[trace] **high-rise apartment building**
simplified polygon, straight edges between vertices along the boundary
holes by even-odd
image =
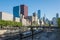
[[[21,10],[20,11],[21,14],[25,16],[24,17],[25,19],[28,15],[28,7],[25,5],[20,5]]]

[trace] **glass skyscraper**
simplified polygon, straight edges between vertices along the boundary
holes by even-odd
[[[38,19],[42,18],[41,17],[41,12],[42,11],[38,10]]]
[[[56,18],[59,18],[59,14],[57,12],[56,14]]]
[[[17,6],[13,8],[13,13],[14,17],[20,17],[20,10],[19,6]]]
[[[16,17],[20,18],[20,6],[16,6],[14,7],[13,8],[13,16],[15,20],[15,16]]]
[[[20,14],[24,15],[25,19],[28,15],[28,7],[25,5],[19,5],[21,6],[17,6],[13,7],[13,15],[15,20],[15,17],[19,17],[20,19]]]

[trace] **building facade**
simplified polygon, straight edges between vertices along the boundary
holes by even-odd
[[[42,18],[41,17],[41,12],[42,11],[38,10],[38,19]]]
[[[4,12],[0,12],[0,20],[12,21],[13,21],[13,14],[8,13]]]
[[[20,11],[21,14],[24,15],[25,19],[28,15],[28,7],[25,5],[20,5],[21,10]]]
[[[57,20],[55,16],[54,18],[53,16],[52,21],[53,26],[57,26]]]
[[[34,20],[31,21],[38,21],[38,18],[36,13],[34,11],[33,15],[32,19]]]
[[[57,12],[56,14],[56,18],[59,18],[59,14]]]
[[[38,17],[36,13],[34,11],[32,18],[32,24],[36,26],[36,25],[40,25]]]
[[[20,15],[20,6],[17,6],[13,7],[13,15],[14,21],[17,16],[19,19]]]
[[[15,22],[20,22],[20,18],[16,17],[15,18]]]

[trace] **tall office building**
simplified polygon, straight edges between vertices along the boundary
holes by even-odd
[[[41,17],[41,12],[42,11],[38,10],[38,19],[42,18]]]
[[[24,17],[25,19],[28,15],[28,7],[25,5],[20,5],[21,10],[20,11],[21,14],[25,16]]]
[[[43,20],[45,25],[46,24],[46,20],[45,17],[46,17],[44,13]]]
[[[35,17],[37,15],[34,11],[33,16]]]
[[[59,14],[57,12],[56,14],[56,18],[59,18]]]
[[[20,17],[20,6],[16,6],[14,7],[13,8],[13,17],[15,21],[15,17],[21,18]]]

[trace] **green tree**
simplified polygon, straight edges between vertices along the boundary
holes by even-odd
[[[58,27],[60,27],[60,19],[59,17],[57,23],[58,21]]]
[[[22,23],[21,22],[17,22],[11,21],[0,20],[0,26],[13,26],[11,27],[15,26],[19,26],[18,27],[22,26]]]

